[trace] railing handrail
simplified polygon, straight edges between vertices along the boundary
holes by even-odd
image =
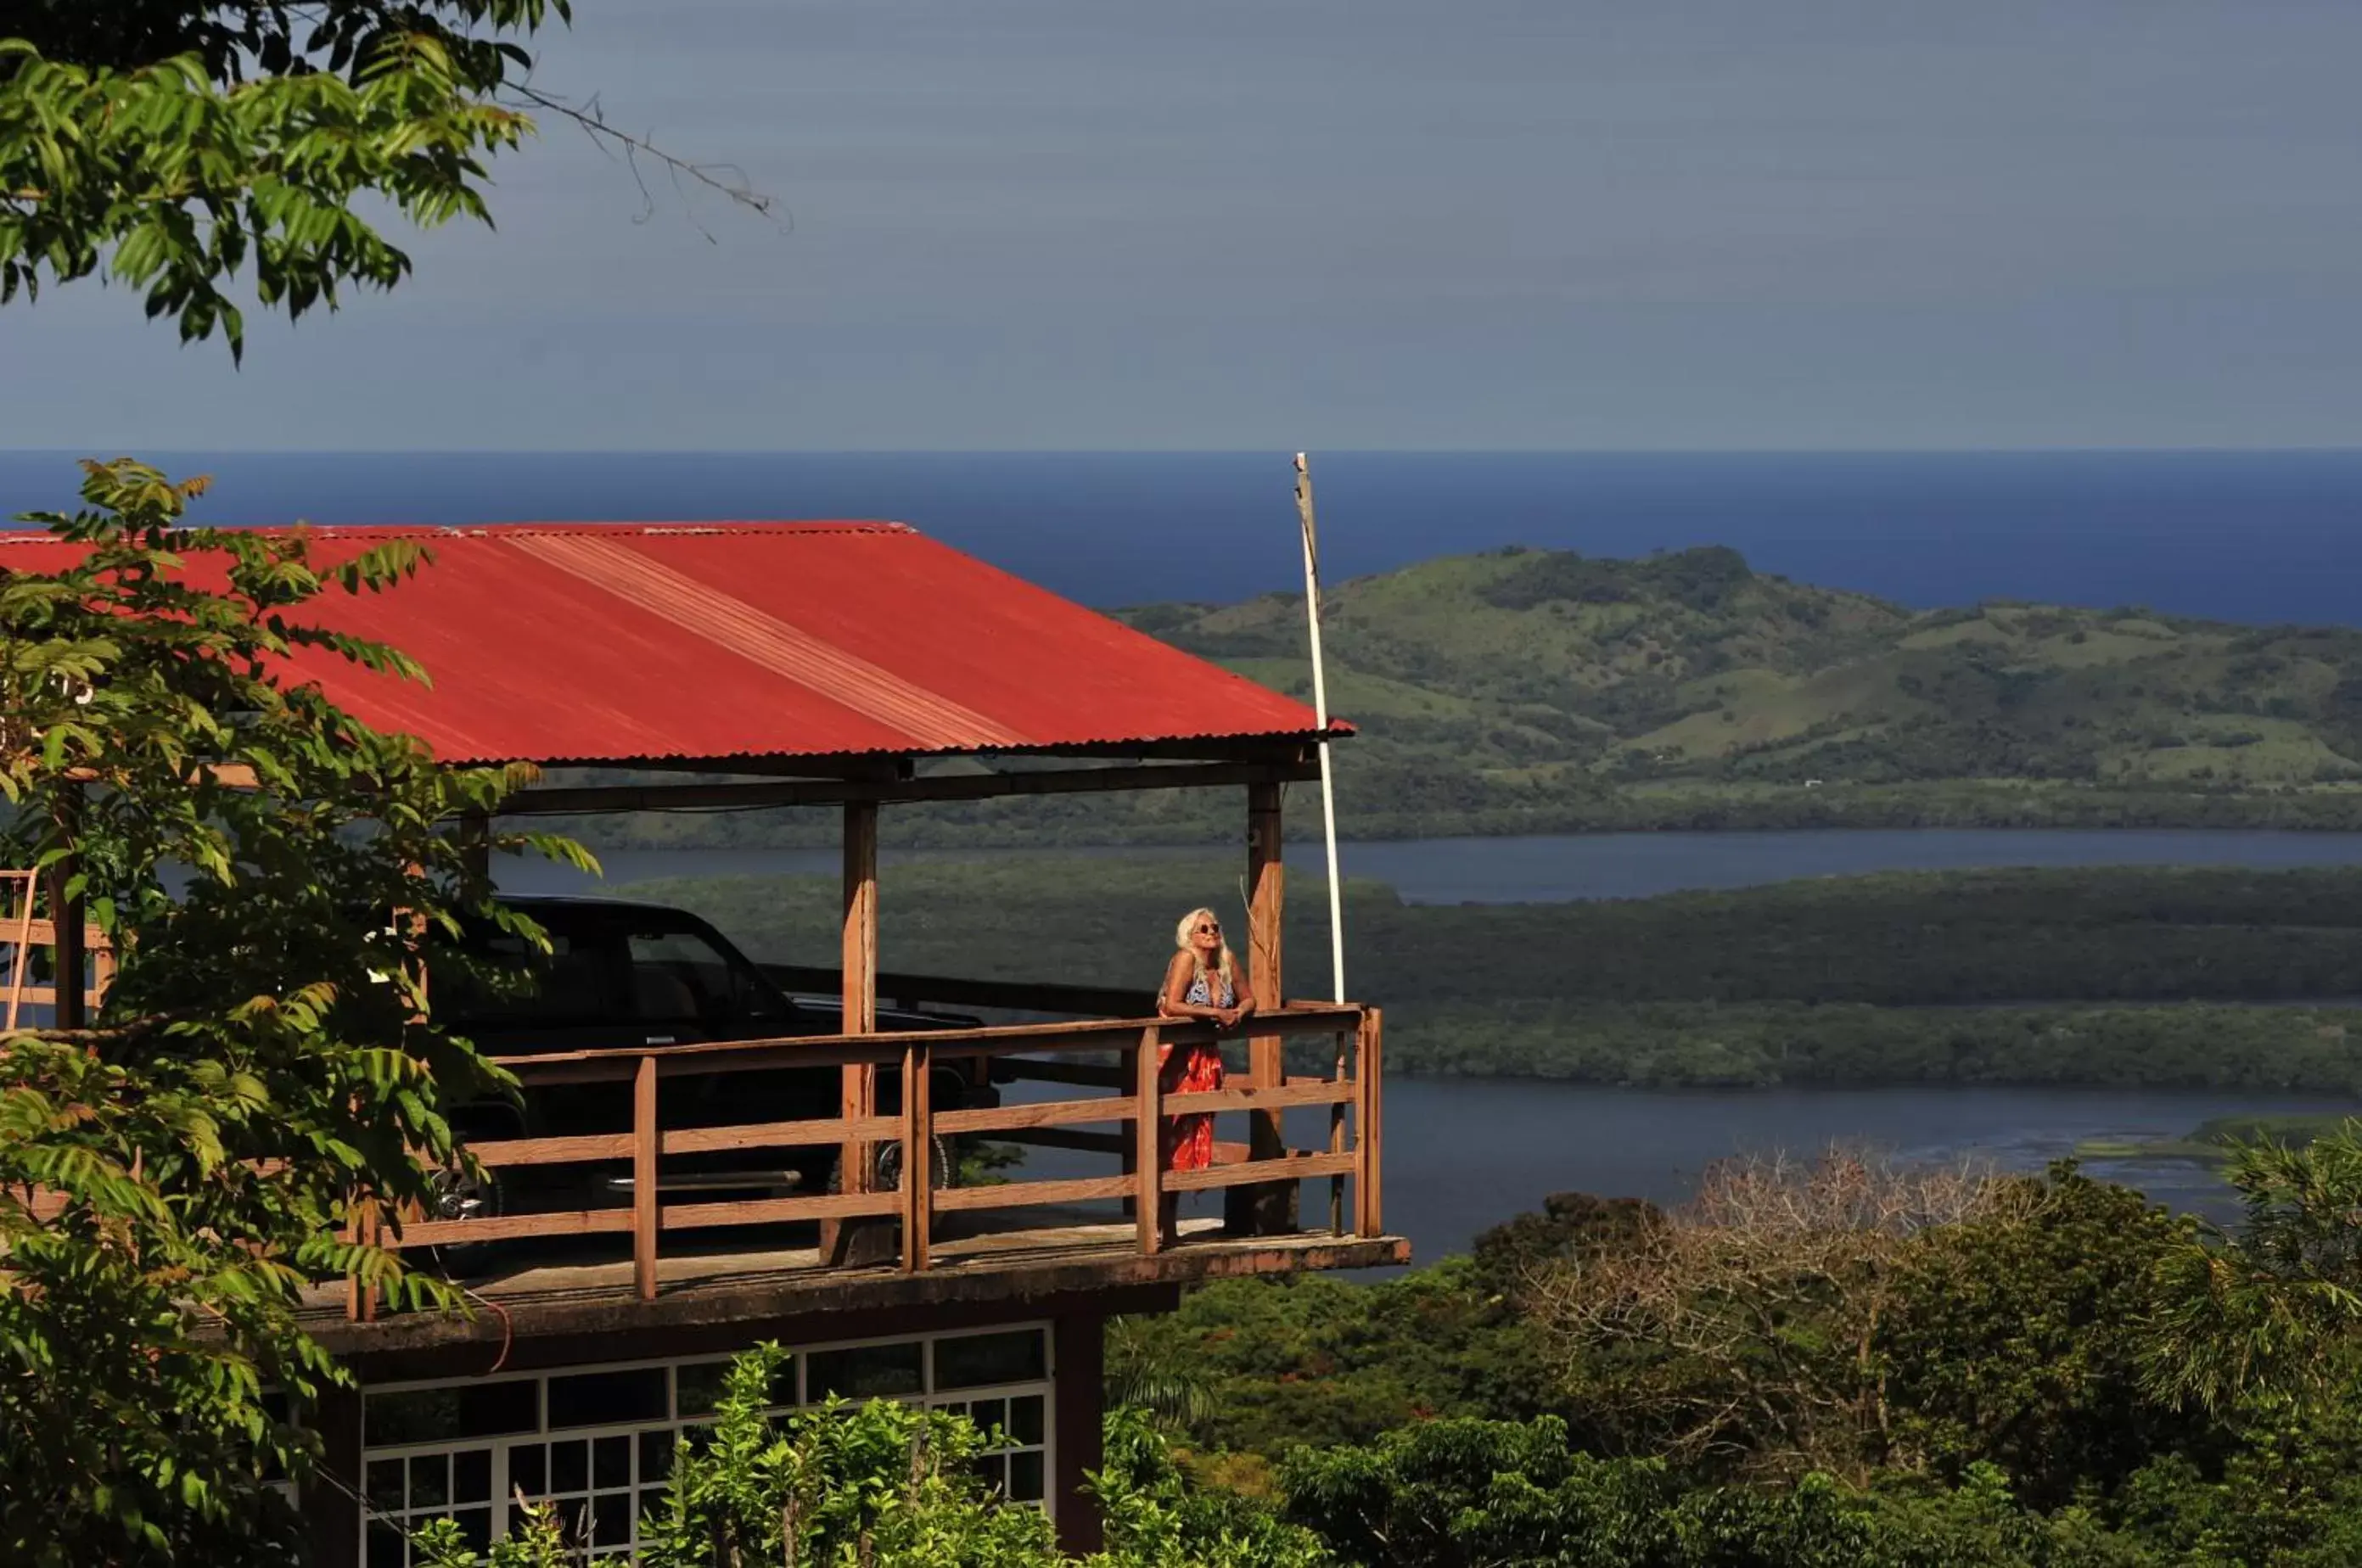
[[[876,990],[880,998],[912,1006],[941,1004],[1097,1017],[1125,1017],[1153,1010],[1154,992],[1148,988],[1092,986],[1060,982],[984,980],[882,971],[876,976]],[[760,961],[755,966],[774,982],[793,992],[823,996],[840,993],[844,972],[838,969]]]
[[[905,1048],[957,1047],[962,1056],[1013,1055],[1031,1050],[1077,1053],[1126,1049],[1135,1044],[1144,1029],[1156,1028],[1170,1044],[1198,1044],[1226,1037],[1281,1036],[1331,1033],[1356,1025],[1370,1009],[1360,1003],[1292,1003],[1249,1015],[1232,1029],[1220,1029],[1208,1021],[1142,1017],[951,1028],[592,1047],[570,1051],[503,1055],[490,1059],[526,1080],[537,1068],[563,1068],[578,1081],[583,1069],[613,1065],[619,1076],[627,1075],[642,1058],[655,1058],[660,1064],[695,1062],[702,1058],[765,1058],[759,1065],[798,1066],[792,1058],[809,1058],[801,1065],[836,1066],[847,1061],[898,1061]]]

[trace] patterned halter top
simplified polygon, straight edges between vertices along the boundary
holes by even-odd
[[[1185,997],[1185,1003],[1191,1005],[1230,1007],[1235,1005],[1235,991],[1228,977],[1216,970],[1199,970]],[[1220,989],[1219,999],[1215,996],[1213,988],[1218,983]]]

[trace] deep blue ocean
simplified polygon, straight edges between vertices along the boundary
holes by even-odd
[[[1376,573],[1434,555],[1526,543],[1617,556],[1707,543],[1737,546],[1758,569],[1927,607],[2007,597],[2246,620],[2362,623],[2362,451],[2299,453],[2123,452],[2013,454],[1315,454],[1325,577]],[[1299,576],[1288,454],[144,454],[176,474],[208,472],[217,480],[199,516],[226,523],[889,518],[905,521],[1071,597],[1104,606],[1165,598],[1227,599],[1296,586]],[[74,454],[0,451],[0,517],[72,499]]]

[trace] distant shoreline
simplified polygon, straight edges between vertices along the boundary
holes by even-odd
[[[2082,831],[2131,829],[2275,831],[2297,834],[2362,832],[2362,787],[2331,786],[2277,794],[2103,789],[2070,784],[1937,782],[1922,785],[1694,786],[1636,789],[1562,806],[1471,813],[1341,809],[1340,830],[1347,840],[1366,842],[1605,834],[1985,829]],[[898,808],[888,828],[895,847],[1089,850],[1204,848],[1218,836],[1215,823],[1074,819],[978,821],[969,813],[941,813],[922,806]],[[826,848],[835,843],[835,822],[783,813],[724,817],[567,819],[552,827],[613,850]],[[1317,800],[1297,799],[1291,817],[1309,832],[1317,826]]]

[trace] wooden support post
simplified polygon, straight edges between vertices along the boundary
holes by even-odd
[[[1104,1548],[1103,1521],[1097,1497],[1087,1489],[1087,1476],[1104,1466],[1103,1425],[1105,1412],[1104,1320],[1095,1315],[1065,1314],[1054,1319],[1052,1349],[1054,1471],[1052,1479],[1058,1547],[1065,1555],[1076,1558],[1091,1556]]]
[[[846,802],[843,820],[842,991],[842,1033],[868,1034],[876,1031],[877,948],[877,806],[875,801]],[[847,1119],[872,1117],[876,1110],[876,1067],[865,1063],[841,1069],[841,1114]],[[871,1190],[872,1157],[868,1143],[848,1139],[839,1149],[840,1189],[848,1194]],[[822,1223],[821,1250],[832,1264],[844,1264],[846,1241],[854,1226],[840,1220]]]
[[[1162,1118],[1158,1028],[1146,1028],[1133,1052],[1134,1119],[1131,1168],[1136,1179],[1133,1206],[1140,1248],[1146,1256],[1155,1255],[1161,1248]]]
[[[1282,784],[1271,782],[1248,786],[1248,979],[1259,1007],[1276,1008],[1285,1001],[1282,951],[1286,872],[1283,857]],[[1269,1235],[1291,1231],[1294,1188],[1283,1185],[1232,1188],[1225,1201],[1226,1227],[1237,1234]],[[1254,1087],[1278,1087],[1285,1077],[1283,1041],[1276,1036],[1249,1036],[1249,1080]],[[1275,1159],[1285,1155],[1281,1112],[1261,1111],[1249,1113],[1249,1151],[1252,1160]]]
[[[303,1423],[321,1438],[321,1451],[315,1466],[302,1488],[300,1506],[310,1552],[307,1560],[318,1568],[359,1568],[363,1527],[363,1396],[360,1389],[323,1383],[309,1409],[302,1412]]]
[[[924,1272],[929,1266],[933,1215],[933,1180],[932,1049],[924,1045],[907,1047],[903,1053],[901,1106],[903,1188],[901,1263],[905,1273]]]
[[[633,1223],[635,1285],[639,1300],[654,1301],[657,1292],[657,1245],[659,1220],[657,1079],[656,1057],[644,1054],[638,1060],[635,1077]]]
[[[462,814],[458,821],[458,833],[466,867],[470,875],[490,880],[490,815],[482,811],[469,810]]]
[[[1357,1071],[1356,1234],[1365,1238],[1383,1235],[1381,1154],[1382,1150],[1382,1013],[1374,1007],[1365,1013],[1358,1032]]]

